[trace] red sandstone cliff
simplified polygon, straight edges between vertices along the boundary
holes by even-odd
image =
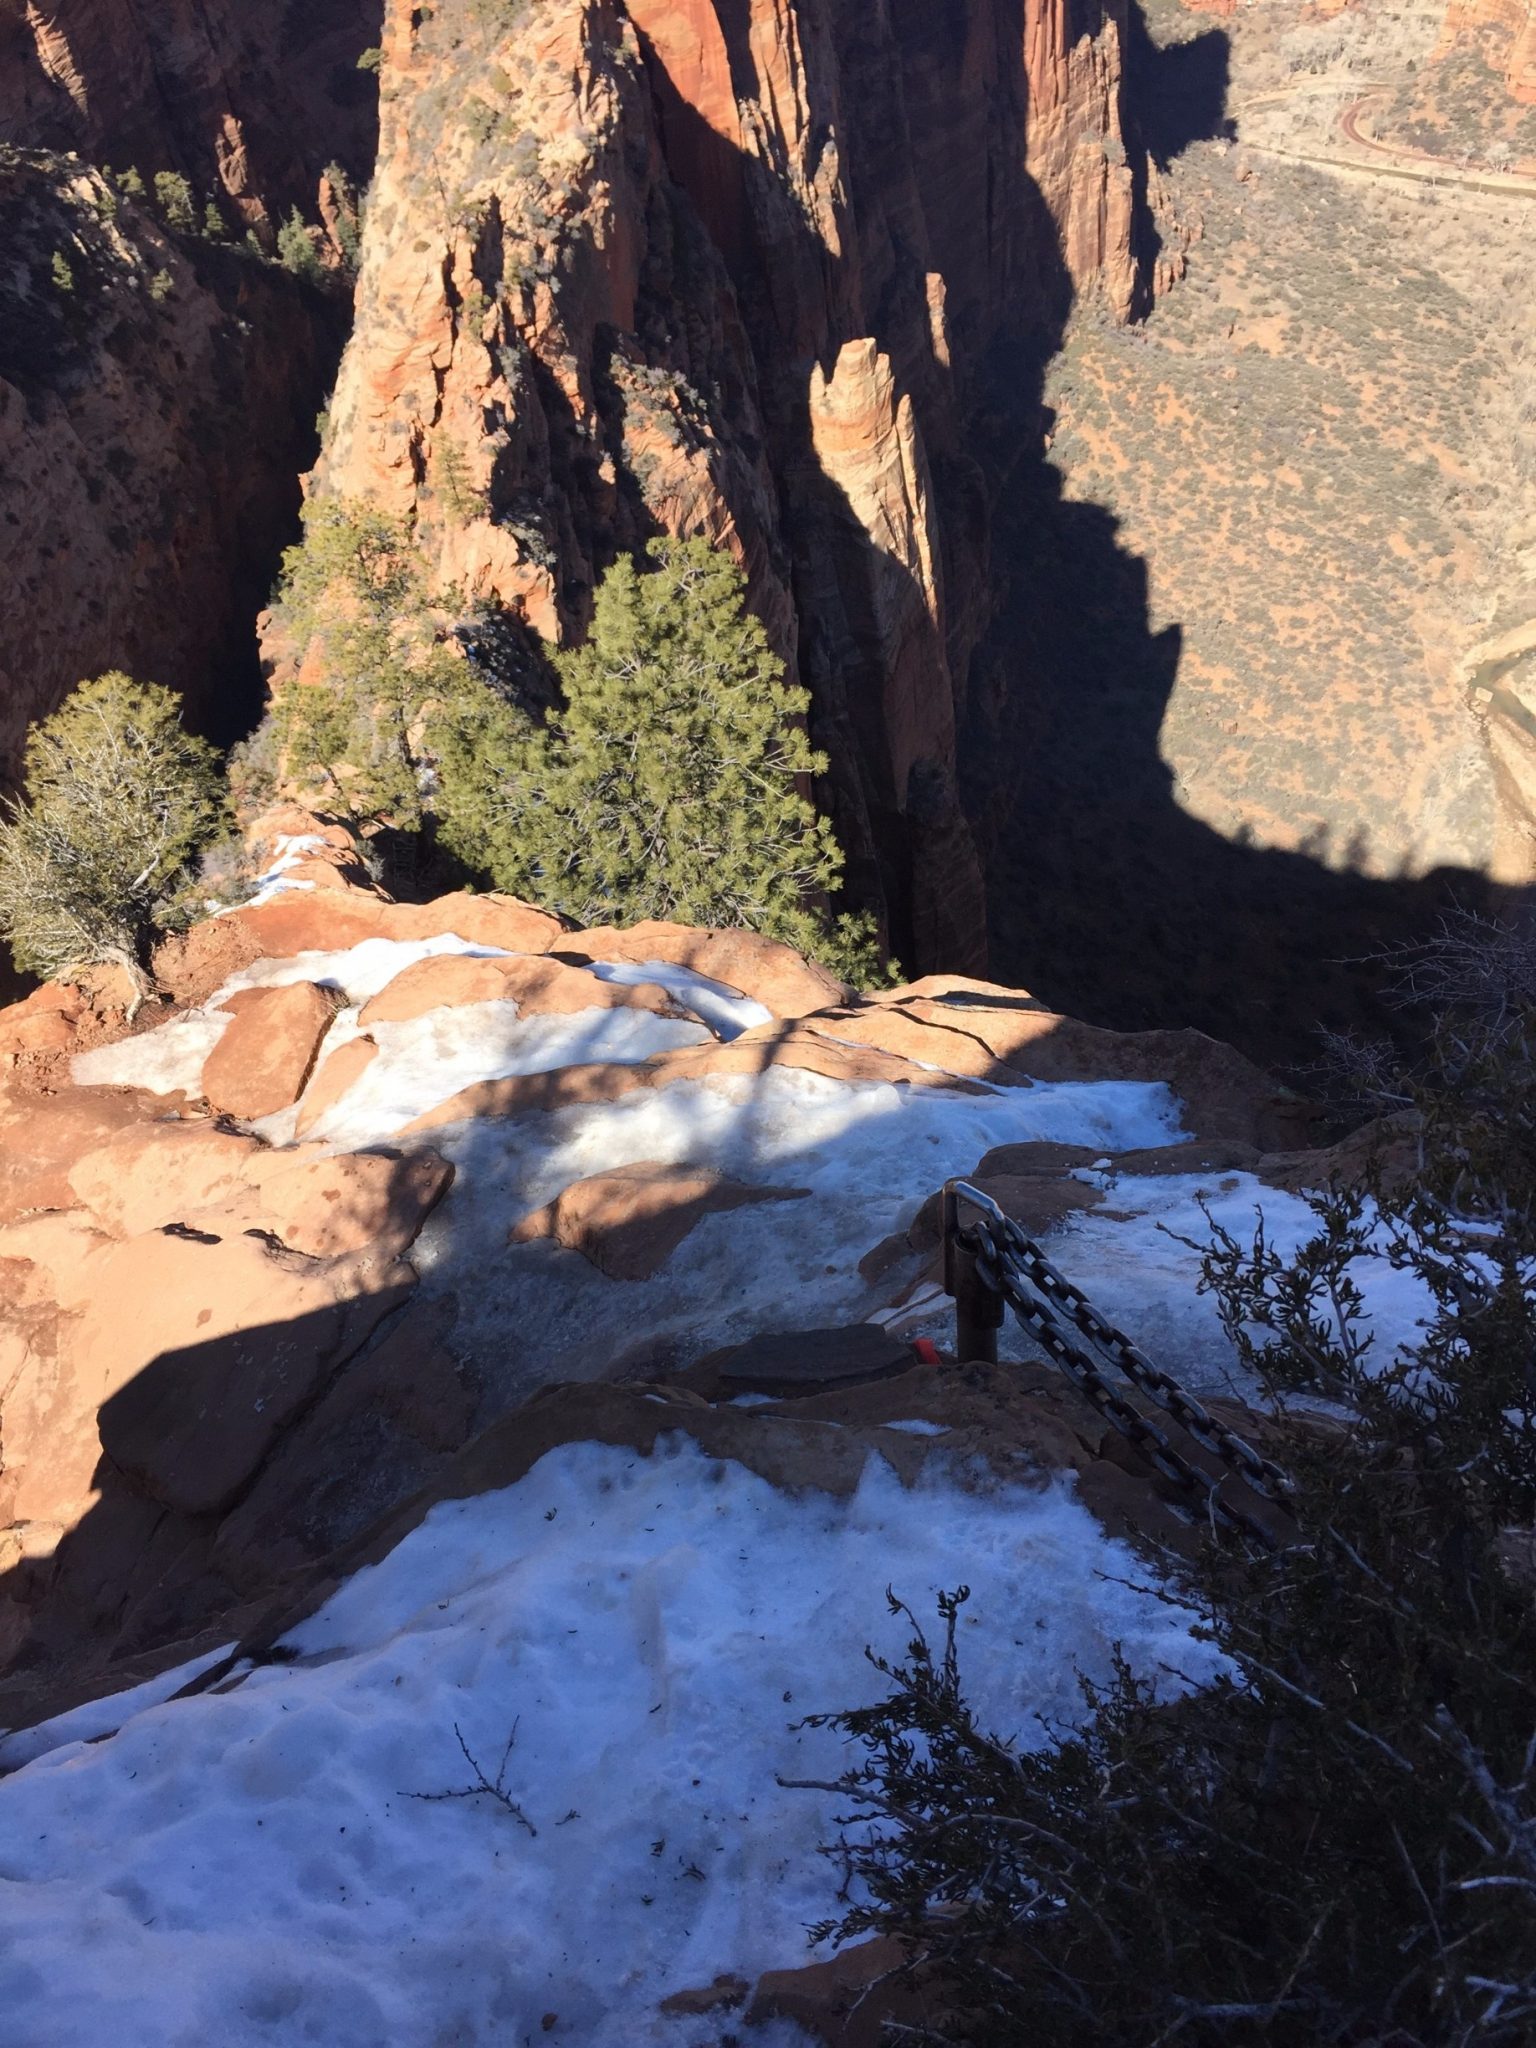
[[[356,177],[371,168],[376,128],[376,79],[356,59],[378,36],[381,0],[311,0],[303,7],[246,5],[230,0],[0,0],[0,474],[0,791],[14,780],[26,724],[51,710],[73,682],[109,666],[127,667],[184,691],[201,724],[226,740],[252,722],[260,700],[253,624],[297,515],[297,472],[313,458],[313,424],[339,354],[341,306],[327,309],[282,272],[193,238],[167,235],[152,208],[120,201],[108,171],[177,172],[189,181],[200,225],[206,199],[215,196],[227,231],[244,222],[264,235],[295,205],[311,220],[326,209],[325,165],[338,160]]]
[[[390,0],[384,33],[379,164],[367,216],[356,328],[339,382],[317,488],[371,500],[413,521],[443,580],[508,605],[550,640],[580,634],[595,578],[614,554],[659,529],[706,532],[738,553],[775,642],[813,692],[813,733],[834,759],[830,802],[860,895],[884,907],[896,945],[913,965],[978,965],[985,948],[979,867],[955,794],[955,728],[986,614],[988,492],[973,451],[984,364],[1007,386],[1011,360],[1028,409],[1028,330],[1058,323],[1071,289],[1100,291],[1122,316],[1135,298],[1131,171],[1121,130],[1119,6],[1056,0],[742,0],[551,0],[502,28],[465,0],[427,10]]]

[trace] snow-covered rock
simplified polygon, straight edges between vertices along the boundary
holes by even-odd
[[[1193,1033],[1111,1034],[1054,1016],[1026,994],[947,976],[861,1002],[782,946],[667,926],[584,934],[508,898],[397,905],[352,882],[348,849],[282,818],[259,902],[197,926],[161,956],[178,1002],[132,1030],[101,1001],[34,1000],[0,1041],[0,1571],[1,2013],[28,2048],[320,2040],[332,2048],[565,2040],[585,2048],[701,2048],[720,2039],[716,1979],[753,2013],[809,2011],[805,1925],[834,1911],[834,1802],[777,1781],[835,1776],[842,1753],[802,1717],[871,1696],[865,1644],[901,1649],[888,1584],[927,1618],[937,1590],[970,1584],[962,1642],[967,1688],[987,1722],[1026,1745],[1080,1712],[1079,1677],[1105,1675],[1116,1646],[1160,1684],[1204,1683],[1216,1667],[1173,1592],[1123,1542],[1141,1531],[1173,1556],[1191,1537],[1162,1484],[1013,1330],[998,1368],[945,1360],[954,1314],[940,1284],[937,1192],[950,1175],[978,1176],[1110,1315],[1247,1433],[1260,1433],[1211,1302],[1195,1291],[1206,1214],[1239,1233],[1258,1211],[1282,1252],[1310,1231],[1306,1113],[1238,1055]],[[1384,1258],[1367,1291],[1385,1345],[1410,1337],[1424,1303]],[[751,2019],[760,2048],[805,2048],[791,2021]]]

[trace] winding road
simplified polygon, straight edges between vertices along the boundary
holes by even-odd
[[[1365,178],[1456,187],[1503,198],[1536,199],[1536,172],[1476,167],[1410,147],[1385,143],[1361,129],[1362,118],[1391,86],[1382,82],[1332,81],[1322,80],[1300,83],[1288,89],[1255,95],[1240,108],[1242,115],[1263,105],[1284,105],[1298,97],[1355,92],[1338,117],[1339,134],[1362,155],[1346,156],[1279,146],[1239,134],[1243,145],[1256,151]]]

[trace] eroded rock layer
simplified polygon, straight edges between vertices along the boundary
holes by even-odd
[[[854,893],[881,909],[901,957],[916,965],[979,966],[985,947],[980,868],[955,792],[956,722],[987,608],[989,489],[974,453],[984,375],[1029,394],[1030,332],[1057,320],[1073,289],[1099,289],[1122,315],[1135,300],[1133,169],[1120,128],[1122,13],[1116,4],[819,0],[555,0],[510,14],[453,0],[431,11],[391,0],[384,26],[380,158],[367,219],[356,331],[341,373],[319,488],[379,504],[414,523],[442,581],[509,607],[548,640],[580,636],[595,580],[612,557],[656,532],[704,532],[739,555],[774,643],[813,693],[813,734],[834,761],[826,796],[849,854]]]

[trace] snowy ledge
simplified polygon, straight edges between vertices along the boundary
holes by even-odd
[[[874,1456],[852,1498],[786,1492],[674,1435],[651,1456],[584,1442],[553,1450],[511,1489],[438,1507],[378,1565],[359,1573],[287,1640],[297,1661],[255,1669],[231,1692],[131,1708],[118,1733],[87,1747],[56,1723],[53,1747],[0,1784],[9,1941],[0,1957],[0,2001],[15,2039],[96,2048],[104,2039],[167,2048],[318,2040],[333,2048],[549,2039],[594,2048],[715,2041],[708,2021],[662,2018],[659,1999],[728,1970],[750,1975],[807,1960],[805,1925],[833,1911],[836,1874],[817,1849],[834,1835],[834,1801],[778,1787],[775,1776],[834,1776],[846,1760],[835,1736],[798,1727],[800,1716],[873,1698],[865,1647],[902,1648],[883,1596],[890,1584],[923,1616],[939,1590],[970,1584],[962,1650],[968,1689],[985,1721],[1028,1745],[1080,1714],[1079,1673],[1104,1679],[1117,1642],[1140,1673],[1212,1677],[1215,1653],[1189,1635],[1190,1615],[1131,1584],[1146,1572],[1065,1486],[976,1490],[935,1467],[910,1491]],[[472,1782],[455,1730],[493,1779],[515,1728],[504,1780],[528,1827],[491,1798],[435,1798]]]

